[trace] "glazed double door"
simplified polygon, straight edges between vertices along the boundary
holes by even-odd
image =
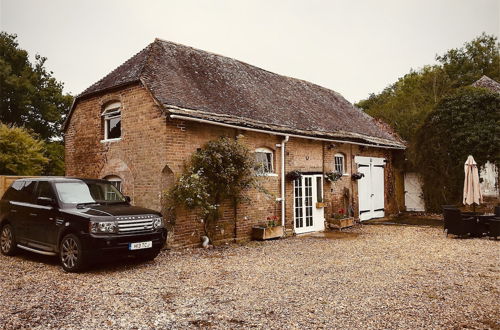
[[[302,177],[294,180],[294,196],[293,200],[294,224],[295,233],[299,234],[302,233],[324,230],[324,210],[321,206],[317,207],[317,202],[323,202],[323,174],[314,174],[312,175],[302,175]]]

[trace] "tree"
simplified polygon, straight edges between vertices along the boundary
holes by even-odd
[[[44,156],[49,160],[44,169],[42,175],[58,176],[65,176],[64,149],[64,144],[60,141],[50,141],[45,143],[44,150],[45,148]]]
[[[427,211],[440,211],[441,205],[460,202],[463,185],[463,178],[464,174],[463,165],[468,155],[473,155],[479,165],[489,161],[498,165],[500,160],[500,95],[483,88],[467,87],[461,87],[442,99],[426,119],[423,125],[416,134],[415,160],[418,165],[417,169],[423,178],[423,190]]]
[[[17,127],[11,127],[0,123],[0,174],[15,175],[40,175],[48,161],[44,154],[44,146],[43,142],[33,138],[25,128]]]
[[[357,105],[373,117],[382,119],[392,126],[399,135],[409,142],[411,152],[414,137],[417,130],[423,123],[425,119],[442,97],[456,88],[470,85],[484,75],[500,82],[500,57],[498,39],[494,36],[483,34],[469,42],[465,43],[464,47],[448,50],[444,55],[436,55],[436,60],[441,64],[430,66],[426,66],[419,70],[410,72],[378,94],[371,94],[368,99],[359,101]]]
[[[0,32],[0,122],[10,125],[21,126],[28,128],[45,140],[62,137],[61,126],[72,102],[72,96],[63,93],[63,84],[52,77],[53,72],[48,72],[45,67],[46,58],[39,55],[35,55],[35,63],[30,63],[27,52],[19,48],[16,39],[16,35]]]
[[[239,141],[228,138],[221,138],[215,141],[211,141],[194,153],[183,174],[169,193],[167,200],[174,205],[197,210],[202,218],[204,223],[205,234],[213,241],[221,204],[225,201],[230,201],[235,208],[238,203],[244,199],[244,192],[251,187],[259,187],[254,174],[255,163],[248,148]]]
[[[500,60],[499,45],[496,37],[492,35],[487,35],[484,33],[470,42],[465,43],[464,47],[450,50],[440,56],[436,56],[436,60],[440,62],[443,68],[450,79],[454,88],[470,85],[484,75],[500,82]]]
[[[357,106],[363,109],[371,116],[381,119],[393,127],[396,132],[404,139],[411,142],[416,131],[422,123],[427,115],[434,107],[441,97],[450,90],[450,82],[447,76],[441,67],[437,66],[427,66],[418,71],[412,71],[406,75],[377,95],[372,94],[367,100],[360,101]]]

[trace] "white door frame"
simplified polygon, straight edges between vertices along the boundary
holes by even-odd
[[[293,224],[295,233],[298,234],[309,232],[320,231],[324,230],[324,209],[315,207],[319,197],[324,200],[323,186],[324,188],[323,174],[303,174],[301,178],[293,181]]]
[[[358,214],[360,221],[363,221],[375,218],[380,218],[385,216],[385,190],[384,186],[385,168],[385,158],[355,156],[355,162],[358,166],[358,171],[364,174],[365,176],[358,180]]]

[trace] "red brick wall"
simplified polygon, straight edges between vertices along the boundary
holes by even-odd
[[[281,159],[281,148],[276,146],[284,137],[167,118],[146,89],[137,84],[115,92],[86,99],[78,103],[71,118],[65,137],[66,151],[66,175],[71,176],[104,178],[109,175],[117,175],[123,179],[124,194],[131,196],[135,205],[161,210],[162,195],[182,172],[191,154],[207,142],[225,136],[240,139],[252,150],[263,146],[273,150],[275,175],[259,177],[259,181],[266,192],[255,190],[247,192],[250,202],[242,202],[236,211],[229,202],[223,204],[216,238],[220,242],[233,239],[244,240],[249,239],[253,225],[265,223],[268,216],[281,217],[281,204],[275,200],[280,197]],[[333,183],[325,182],[324,191],[326,204],[325,217],[342,205],[342,191],[345,186],[351,190],[351,200],[357,216],[357,186],[349,176],[356,170],[353,161],[355,155],[386,157],[389,161],[386,170],[386,187],[391,187],[394,177],[391,162],[392,152],[383,149],[363,148],[354,145],[325,142],[291,137],[286,146],[286,172],[297,170],[312,172],[327,172],[333,170],[333,155],[341,151],[346,157],[348,175]],[[195,211],[178,210],[169,237],[169,245],[175,246],[197,245],[204,234],[203,225]],[[103,135],[101,116],[103,106],[111,101],[120,101],[122,105],[122,140],[113,142],[101,142]],[[286,225],[289,232],[293,230],[293,197],[292,182],[286,181]],[[386,192],[386,208],[389,213],[395,211],[394,192],[389,188]]]

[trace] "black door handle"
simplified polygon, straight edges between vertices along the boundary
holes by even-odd
[[[32,216],[36,216],[39,214],[31,213],[28,215]]]

